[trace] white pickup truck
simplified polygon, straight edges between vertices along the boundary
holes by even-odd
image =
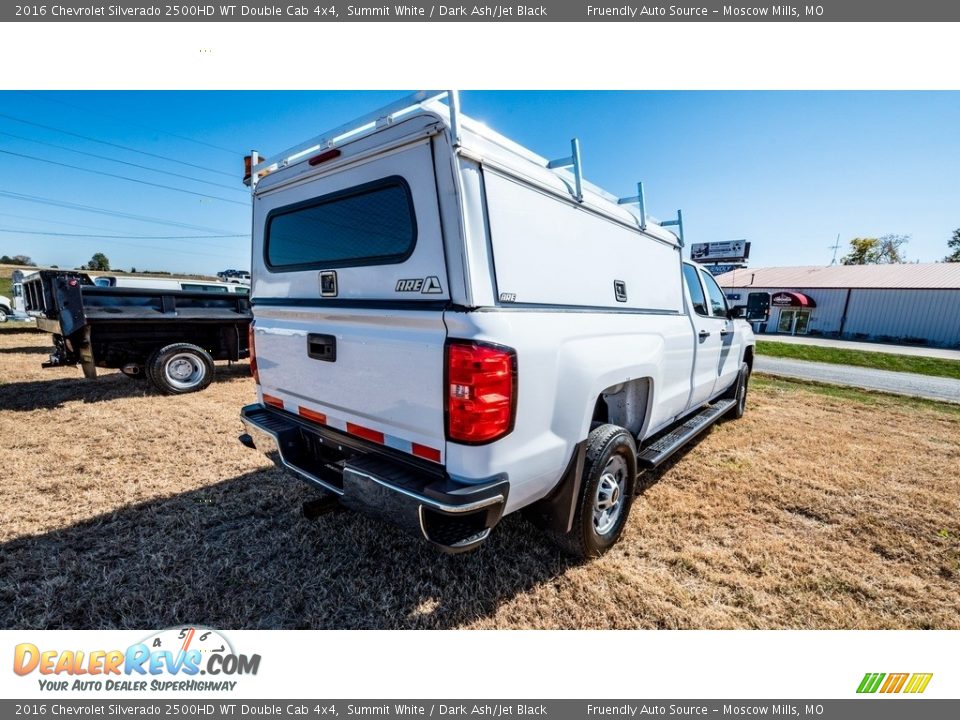
[[[682,259],[682,218],[658,224],[644,212],[642,184],[636,197],[618,199],[583,181],[577,140],[569,157],[549,162],[461,114],[456,93],[415,95],[262,162],[255,153],[247,165],[253,200],[251,357],[259,401],[242,409],[243,443],[260,450],[343,505],[400,524],[448,552],[465,551],[483,542],[504,515],[523,509],[575,556],[598,556],[618,540],[627,521],[638,472],[657,466],[723,415],[742,416],[754,353],[755,337],[707,272]]]

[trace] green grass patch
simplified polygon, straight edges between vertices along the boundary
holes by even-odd
[[[776,357],[863,367],[867,368],[914,373],[924,375],[960,379],[960,361],[946,359],[828,347],[782,343],[773,341],[757,341],[757,354]]]
[[[0,295],[8,297],[12,300],[12,282],[10,278],[6,277],[0,277]]]
[[[774,377],[757,373],[751,376],[750,387],[782,393],[804,391],[836,399],[853,401],[872,406],[883,407],[894,407],[921,410],[932,410],[960,418],[960,405],[921,398],[897,395],[843,386],[839,386],[788,378]]]

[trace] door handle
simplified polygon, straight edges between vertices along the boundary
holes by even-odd
[[[734,331],[729,329],[724,329],[720,331],[720,335],[723,336],[729,335],[733,334]]]
[[[701,340],[706,338],[710,336],[712,334],[711,333],[705,330],[700,330],[699,333],[699,337]]]
[[[336,362],[336,337],[332,335],[318,334],[308,334],[308,356],[314,359],[330,362]]]

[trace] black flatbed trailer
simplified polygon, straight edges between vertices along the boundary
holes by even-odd
[[[24,279],[23,288],[26,312],[36,319],[39,328],[53,334],[54,350],[43,367],[80,365],[86,377],[95,378],[98,368],[115,368],[132,378],[148,378],[162,393],[179,394],[204,389],[212,380],[215,360],[237,361],[249,357],[249,327],[252,320],[249,298],[244,294],[226,292],[222,293],[143,288],[98,287],[85,272],[42,270]]]

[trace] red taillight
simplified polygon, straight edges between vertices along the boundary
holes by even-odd
[[[452,441],[473,444],[490,442],[507,434],[512,430],[516,404],[516,353],[511,349],[474,342],[449,342],[447,348],[447,438]]]
[[[248,343],[250,367],[251,373],[256,383],[260,384],[256,358],[254,332],[254,324],[252,321],[248,327]]]

